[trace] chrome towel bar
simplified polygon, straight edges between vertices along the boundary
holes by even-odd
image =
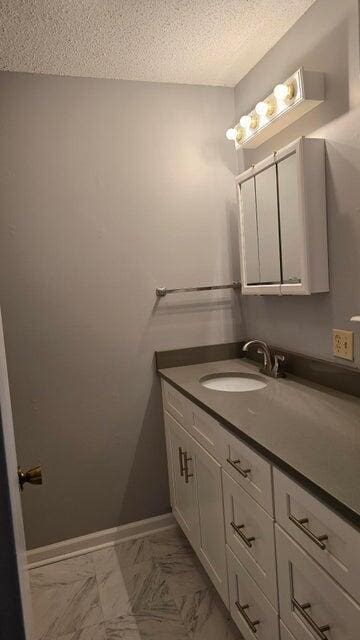
[[[160,287],[156,288],[156,297],[163,297],[167,295],[167,294],[188,292],[207,291],[213,290],[230,289],[237,289],[241,287],[241,282],[234,282],[231,284],[221,285],[203,286],[195,287],[179,288],[175,288],[171,289],[164,287]]]

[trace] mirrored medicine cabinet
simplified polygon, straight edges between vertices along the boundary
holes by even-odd
[[[324,155],[324,140],[311,138],[300,138],[244,172],[236,178],[239,199],[242,293],[251,295],[306,295],[329,290]]]

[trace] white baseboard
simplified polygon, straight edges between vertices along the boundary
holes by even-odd
[[[172,513],[166,514],[134,522],[109,529],[95,532],[91,534],[58,542],[57,543],[34,549],[27,551],[28,569],[32,569],[37,567],[80,555],[111,546],[121,541],[131,540],[131,539],[148,535],[158,531],[176,526],[176,522]]]

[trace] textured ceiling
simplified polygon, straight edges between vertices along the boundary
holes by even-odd
[[[311,5],[315,0],[0,0],[0,69],[6,70],[53,74],[181,83],[234,86],[284,34]]]

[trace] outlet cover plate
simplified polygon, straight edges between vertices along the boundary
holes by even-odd
[[[333,353],[336,357],[348,360],[353,361],[354,356],[353,349],[353,332],[344,330],[333,329]]]

